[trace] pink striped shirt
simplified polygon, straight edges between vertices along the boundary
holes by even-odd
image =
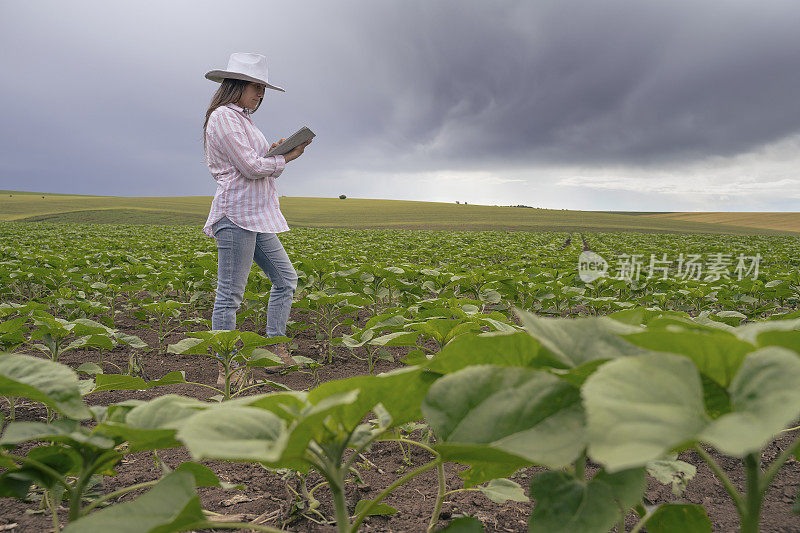
[[[210,115],[206,130],[206,159],[208,167],[218,185],[204,229],[205,234],[212,236],[211,226],[225,215],[237,225],[247,230],[264,233],[277,233],[290,230],[280,210],[278,192],[274,181],[285,169],[285,156],[263,157],[270,147],[262,132],[254,125],[245,109],[233,104],[216,108]]]

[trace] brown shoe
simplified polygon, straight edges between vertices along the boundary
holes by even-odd
[[[271,351],[280,357],[283,362],[283,365],[277,366],[266,367],[262,369],[265,374],[274,374],[281,373],[288,366],[294,366],[296,363],[289,354],[287,343],[279,343],[271,346]]]
[[[274,346],[272,351],[276,353],[281,359],[284,365],[291,366],[295,364],[293,359],[289,354],[289,346],[287,346],[285,342],[280,342]]]

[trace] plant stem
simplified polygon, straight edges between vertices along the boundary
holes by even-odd
[[[581,482],[585,481],[585,470],[587,458],[586,457],[586,450],[584,449],[576,460],[575,465],[575,478]]]
[[[762,497],[765,495],[774,478],[783,465],[796,451],[800,446],[800,438],[798,438],[783,451],[769,466],[766,470],[762,479]]]
[[[344,476],[343,472],[340,468],[332,467],[325,476],[328,480],[329,486],[334,499],[334,503],[337,527],[339,533],[348,533],[350,524],[344,487]]]
[[[404,442],[408,444],[412,444],[420,447],[424,449],[433,455],[438,457],[439,453],[432,448],[420,442],[405,438],[401,437],[396,437],[392,438],[383,438],[379,440],[382,442],[386,442],[393,441]]]
[[[80,506],[83,492],[91,476],[91,474],[87,468],[83,467],[78,477],[78,480],[70,495],[69,518],[69,522],[77,520],[80,516]]]
[[[54,530],[55,533],[61,531],[58,516],[58,502],[55,501],[55,495],[52,490],[46,490],[46,497],[49,502],[51,513]]]
[[[721,482],[726,490],[734,501],[734,502],[741,517],[746,512],[744,500],[742,496],[734,486],[728,477],[710,455],[699,445],[695,446],[695,450],[708,465]]]
[[[646,512],[641,518],[634,528],[629,533],[639,533],[649,519],[658,507],[655,507],[651,510]]]
[[[443,461],[438,456],[436,459],[408,473],[391,484],[374,499],[358,514],[354,523],[349,532],[356,533],[360,525],[374,506],[378,504],[397,488],[420,474],[425,472],[435,467]]]
[[[760,453],[756,452],[744,456],[744,463],[746,470],[747,482],[745,509],[745,513],[740,515],[740,533],[758,533],[759,528],[762,500],[760,460]]]
[[[444,472],[444,466],[442,462],[437,465],[438,490],[437,497],[434,508],[427,531],[429,533],[433,532],[438,521],[443,501],[445,497],[446,491]]]
[[[102,496],[93,501],[82,510],[84,515],[106,501],[123,495],[129,492],[140,489],[150,487],[159,482],[159,479],[154,481],[144,482],[120,489]]]

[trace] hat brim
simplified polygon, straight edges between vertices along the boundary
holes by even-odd
[[[271,84],[264,80],[252,77],[242,73],[220,70],[213,70],[205,73],[205,78],[215,82],[221,83],[223,79],[228,78],[238,79],[266,85],[266,87],[283,92],[286,91],[282,88]]]

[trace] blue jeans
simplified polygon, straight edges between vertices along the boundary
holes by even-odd
[[[246,230],[231,222],[226,216],[212,225],[212,231],[217,242],[218,254],[218,281],[212,319],[212,330],[236,330],[236,313],[242,302],[249,273],[254,260],[272,282],[267,311],[267,327],[266,336],[271,337],[285,335],[294,292],[297,286],[297,275],[277,235],[273,233],[262,233]]]

